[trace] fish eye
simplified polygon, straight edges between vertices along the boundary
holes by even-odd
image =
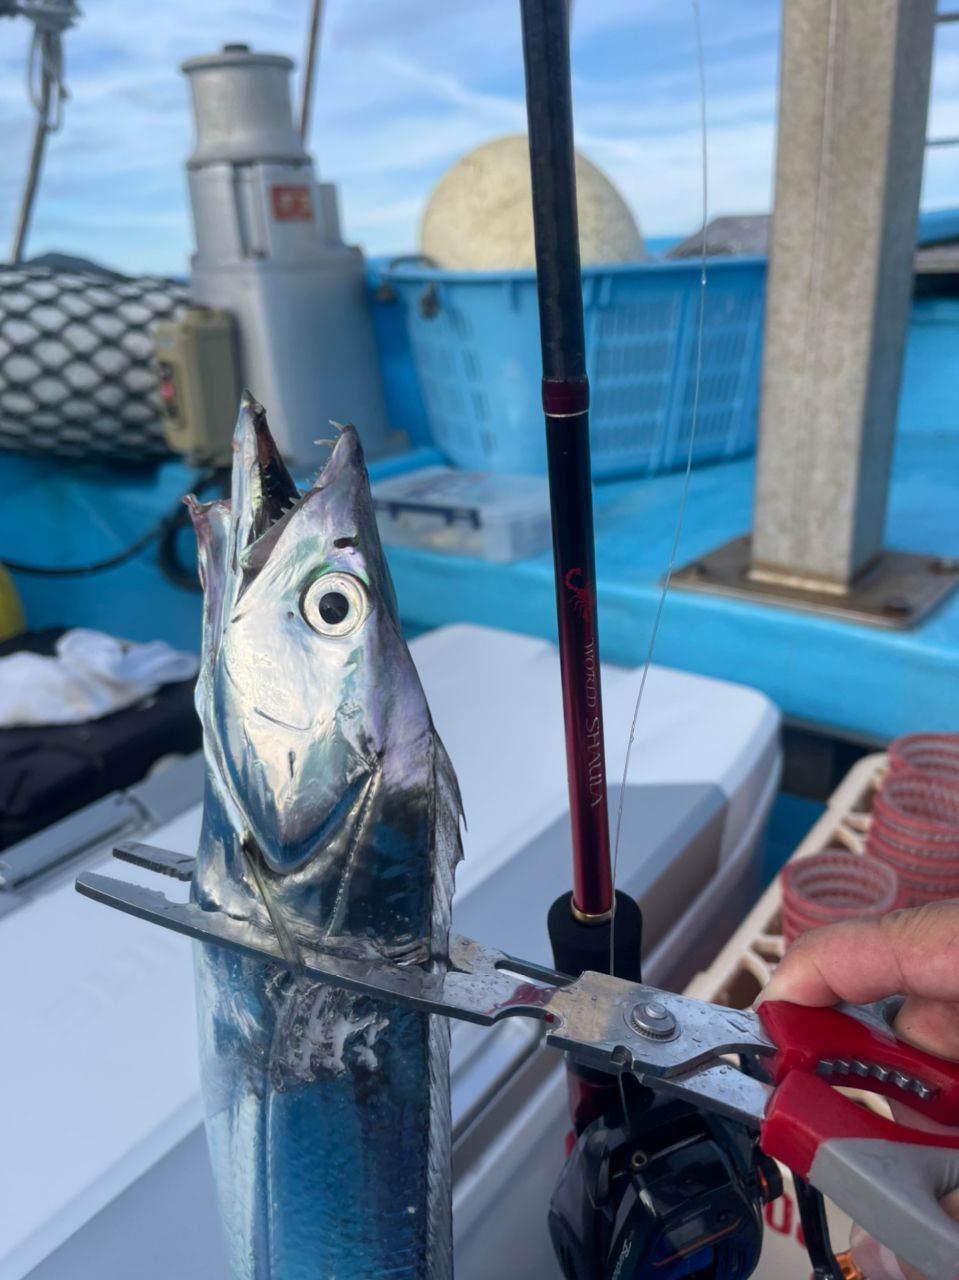
[[[304,593],[301,604],[301,610],[307,623],[320,635],[335,637],[349,635],[361,625],[369,612],[369,603],[366,591],[360,580],[350,574],[340,573],[329,573],[313,581]]]

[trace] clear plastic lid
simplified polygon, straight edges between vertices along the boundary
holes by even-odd
[[[460,470],[442,466],[434,466],[387,478],[372,485],[375,509],[395,516],[405,511],[421,511],[474,520],[481,523],[512,522],[549,514],[548,484],[544,476],[502,475]]]

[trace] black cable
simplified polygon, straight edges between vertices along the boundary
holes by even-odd
[[[107,559],[80,566],[43,566],[24,564],[4,557],[0,558],[0,564],[9,571],[27,576],[50,577],[70,577],[92,575],[120,565],[132,558],[159,536],[163,525],[168,517],[154,526],[123,551]]]
[[[26,576],[49,577],[77,577],[93,575],[122,565],[137,555],[155,540],[160,540],[161,548],[183,524],[187,514],[180,498],[174,509],[123,550],[103,560],[77,566],[45,566],[26,564],[0,556],[0,564],[9,571]],[[222,472],[218,470],[210,470],[199,475],[186,493],[200,493],[221,482]],[[179,586],[187,586],[188,576],[176,560],[177,573],[169,579]],[[161,569],[165,569],[161,559]]]
[[[794,1191],[799,1212],[808,1255],[813,1267],[813,1280],[843,1280],[844,1272],[833,1251],[824,1201],[821,1193],[798,1175],[794,1175]]]
[[[189,512],[181,501],[164,524],[160,532],[157,550],[157,560],[159,569],[168,582],[176,588],[197,593],[202,592],[202,587],[195,562],[186,568],[180,558],[177,540],[182,530],[191,524]],[[211,469],[198,479],[193,491],[197,496],[212,488],[217,489],[220,497],[229,497],[230,483],[231,468],[211,468]]]
[[[182,507],[169,518],[160,534],[157,549],[157,560],[158,566],[165,579],[173,586],[182,590],[201,593],[202,589],[195,563],[188,567],[183,564],[179,553],[178,538],[183,529],[191,522],[186,506]]]

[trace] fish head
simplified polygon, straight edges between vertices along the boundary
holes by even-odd
[[[211,758],[233,805],[273,873],[299,870],[320,849],[344,853],[354,839],[373,791],[384,784],[402,788],[430,757],[432,724],[424,695],[400,629],[394,591],[379,538],[361,443],[353,426],[340,428],[329,459],[309,492],[301,495],[281,460],[261,406],[245,396],[235,435],[231,501],[193,507],[207,606],[198,705]]]

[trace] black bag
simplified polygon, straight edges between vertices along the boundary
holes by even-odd
[[[142,780],[152,764],[165,755],[192,753],[201,746],[201,729],[193,703],[194,679],[166,685],[129,707],[85,724],[0,729],[0,849],[6,848],[97,799]],[[0,644],[0,657],[21,651],[52,655],[63,628],[26,633]]]

